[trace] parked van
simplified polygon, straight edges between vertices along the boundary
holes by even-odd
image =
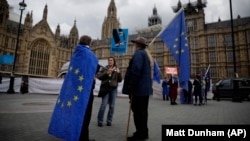
[[[69,61],[65,63],[62,67],[59,74],[58,74],[57,78],[64,78],[68,71],[69,66],[70,62]],[[103,60],[99,60],[99,66],[100,64],[103,68],[104,67],[108,65],[108,60],[106,59],[101,59]]]

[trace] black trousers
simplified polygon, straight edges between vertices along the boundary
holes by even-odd
[[[147,124],[148,120],[148,110],[149,96],[132,96],[132,103],[131,108],[133,112],[134,122],[136,129],[135,135],[142,137],[148,136],[148,128]]]
[[[93,90],[92,89],[90,96],[88,105],[86,111],[84,119],[82,128],[81,133],[79,140],[80,141],[88,141],[89,139],[89,124],[91,119],[92,109],[93,102],[94,98]]]

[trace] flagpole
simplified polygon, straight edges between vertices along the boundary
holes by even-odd
[[[206,76],[210,67],[210,63],[205,73],[205,77]]]

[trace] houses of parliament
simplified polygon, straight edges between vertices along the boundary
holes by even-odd
[[[60,35],[60,25],[58,25],[54,33],[53,33],[47,20],[48,10],[48,6],[45,5],[42,18],[38,23],[33,24],[33,12],[28,12],[25,17],[24,24],[21,25],[21,29],[18,48],[16,58],[16,62],[14,70],[16,75],[23,75],[31,77],[56,77],[60,72],[61,67],[69,60],[79,40],[79,36],[76,21],[72,21],[73,24],[68,36]],[[179,1],[176,6],[172,7],[174,13],[183,7],[185,12],[186,24],[188,39],[190,58],[190,76],[192,77],[197,73],[206,70],[209,65],[212,80],[215,81],[225,77],[234,77],[233,45],[232,41],[230,20],[222,21],[219,18],[217,22],[209,23],[205,23],[205,17],[204,8],[206,8],[206,0],[198,0],[194,2],[183,4]],[[106,59],[110,56],[115,56],[118,66],[124,76],[128,63],[135,51],[131,42],[128,43],[127,54],[111,54],[110,51],[111,38],[113,29],[118,28],[122,28],[117,16],[117,9],[115,4],[115,0],[111,0],[108,7],[106,16],[102,24],[101,39],[93,39],[92,50],[96,55],[98,59]],[[234,30],[234,34],[236,66],[237,72],[240,77],[250,77],[250,17],[240,17],[240,15],[235,19],[233,19]],[[14,55],[17,40],[18,22],[9,19],[9,5],[7,0],[1,0],[0,5],[0,56],[4,54]],[[156,59],[161,71],[161,76],[165,77],[165,67],[178,67],[178,66],[168,49],[160,38],[157,38],[149,48],[154,59]],[[161,18],[154,5],[152,15],[144,20],[148,23],[148,27],[144,27],[135,34],[129,34],[129,41],[139,36],[145,36],[149,43],[162,29]],[[0,64],[0,72],[6,75],[10,74],[13,65],[5,64]]]

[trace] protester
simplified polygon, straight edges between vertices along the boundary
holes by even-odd
[[[204,99],[204,103],[207,104],[207,94],[210,88],[210,81],[208,77],[205,77],[205,92]]]
[[[183,88],[184,98],[184,102],[182,103],[189,104],[191,103],[192,93],[192,83],[189,79],[188,82],[188,90],[184,89]]]
[[[163,101],[167,100],[168,102],[169,98],[169,86],[168,81],[166,76],[165,78],[162,82],[162,89]]]
[[[188,82],[188,98],[187,102],[188,104],[192,103],[192,90],[193,88],[192,83],[189,79]]]
[[[170,95],[170,104],[173,105],[177,105],[176,101],[178,93],[177,89],[178,91],[178,81],[176,77],[171,76],[168,82],[170,87],[169,91]]]
[[[196,76],[196,78],[193,83],[194,87],[194,92],[193,92],[195,97],[195,101],[194,105],[197,105],[198,97],[199,99],[199,105],[201,105],[203,100],[202,97],[202,84],[201,77],[199,73],[197,73]]]
[[[122,80],[122,77],[119,69],[116,65],[116,61],[114,57],[109,57],[108,60],[108,65],[105,67],[99,72],[98,71],[97,78],[99,79],[103,82],[101,82],[100,90],[98,96],[101,97],[102,97],[102,102],[100,106],[97,119],[98,121],[98,126],[101,127],[103,126],[103,118],[107,103],[108,105],[109,103],[109,109],[106,122],[107,122],[107,126],[111,126],[112,121],[115,107],[115,101],[117,96],[117,92],[118,82],[119,84]]]
[[[59,138],[66,140],[93,141],[93,140],[89,139],[89,125],[91,117],[93,100],[94,96],[93,94],[93,90],[95,86],[95,75],[99,69],[98,64],[98,60],[93,52],[89,48],[91,44],[92,40],[90,36],[85,35],[81,36],[79,44],[76,47],[75,51],[72,56],[69,67],[69,70],[65,78],[59,95],[55,105],[54,111],[53,111],[48,131],[51,134]]]
[[[92,108],[94,97],[94,92],[93,92],[95,88],[96,81],[96,77],[95,77],[93,82],[90,94],[89,102],[86,110],[86,113],[82,127],[81,134],[79,141],[96,141],[93,139],[89,139],[89,126],[91,118],[92,112]],[[90,48],[90,46],[92,42],[92,38],[89,36],[82,36],[80,39],[80,43],[78,44],[85,46],[85,48]],[[97,64],[97,68],[95,72],[95,74],[96,76],[100,68],[100,65]]]
[[[153,63],[153,60],[151,55],[146,47],[148,46],[146,43],[146,39],[143,37],[138,37],[134,40],[131,40],[134,45],[135,50],[136,50],[132,58],[129,63],[129,65],[126,72],[124,80],[124,84],[122,90],[123,94],[125,94],[129,95],[131,107],[133,113],[133,117],[136,130],[133,135],[127,138],[128,141],[141,140],[147,139],[149,138],[148,131],[148,112],[149,96],[152,95],[153,91],[152,86],[151,67]]]

